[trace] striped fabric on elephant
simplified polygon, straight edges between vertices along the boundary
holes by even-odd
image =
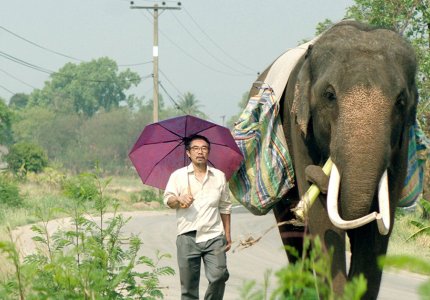
[[[410,128],[409,135],[408,164],[408,169],[407,176],[405,180],[405,185],[402,191],[401,197],[398,204],[399,207],[409,207],[415,204],[415,203],[420,196],[423,190],[424,174],[424,167],[426,159],[430,158],[430,143],[427,137],[425,136],[418,123],[414,123],[416,124]]]
[[[266,86],[261,88],[260,93],[250,99],[247,106],[236,123],[233,132],[235,140],[245,158],[240,168],[232,177],[229,182],[229,186],[233,196],[247,208],[251,212],[256,215],[266,214],[276,202],[280,200],[294,185],[294,172],[289,152],[287,147],[280,117],[279,116],[279,102],[273,96],[273,90]]]

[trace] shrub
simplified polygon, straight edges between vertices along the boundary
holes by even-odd
[[[19,191],[18,187],[14,182],[2,175],[0,177],[0,204],[9,206],[10,207],[18,207],[22,205],[23,201],[19,193]]]
[[[95,178],[91,174],[85,173],[69,178],[65,179],[62,185],[62,189],[65,195],[68,197],[82,201],[86,201],[95,200],[99,193],[99,192]]]
[[[39,173],[46,167],[48,163],[48,159],[46,154],[44,150],[39,146],[35,144],[25,142],[21,142],[16,144],[12,146],[9,153],[6,157],[6,160],[9,165],[9,168],[16,174],[24,176],[29,172]]]
[[[296,249],[287,246],[287,251],[298,258],[298,261],[283,268],[276,272],[279,284],[268,298],[268,292],[267,277],[266,282],[262,289],[257,287],[255,290],[255,282],[246,282],[242,289],[241,299],[251,299],[255,300],[272,299],[281,299],[285,300],[302,299],[360,300],[367,290],[367,281],[362,274],[346,284],[343,295],[335,295],[332,286],[331,268],[332,252],[326,250],[318,237],[312,240],[305,238],[304,245],[304,256],[300,257]]]
[[[73,187],[72,192],[78,190],[82,192],[70,194],[70,200],[73,204],[67,213],[71,216],[71,227],[57,231],[51,235],[48,231],[48,224],[53,215],[53,208],[36,210],[41,222],[32,226],[35,235],[32,239],[38,243],[37,253],[26,256],[23,262],[19,259],[19,254],[13,242],[6,242],[0,241],[0,252],[4,252],[14,266],[15,272],[7,277],[5,281],[0,283],[0,299],[93,299],[97,300],[138,299],[146,299],[151,300],[164,298],[159,283],[159,276],[174,275],[174,270],[170,267],[160,265],[160,261],[171,256],[157,251],[155,259],[138,255],[142,245],[141,240],[136,236],[124,237],[122,231],[128,220],[114,210],[113,217],[107,219],[105,214],[107,206],[112,206],[112,201],[104,196],[104,191],[110,181],[104,181],[94,174],[87,174],[74,178],[92,183],[80,185],[78,189]],[[87,205],[93,205],[97,210],[97,216],[86,217]],[[94,186],[98,186],[97,195],[93,194]]]
[[[130,196],[130,198],[133,203],[142,202],[150,202],[154,201],[159,203],[162,204],[163,202],[163,197],[158,194],[159,193],[154,190],[149,190],[145,189],[138,193],[132,193]]]

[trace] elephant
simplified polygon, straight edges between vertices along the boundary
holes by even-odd
[[[283,128],[295,173],[295,186],[273,208],[276,221],[282,223],[295,218],[292,210],[312,183],[307,179],[312,178],[322,191],[328,190],[326,194],[321,193],[308,212],[305,226],[290,224],[279,225],[279,230],[283,243],[303,252],[303,240],[306,235],[319,236],[325,247],[334,249],[331,269],[335,293],[342,293],[346,281],[361,273],[366,277],[368,286],[364,299],[376,299],[379,291],[382,274],[377,262],[378,257],[386,254],[390,235],[393,227],[395,210],[407,171],[408,129],[415,123],[418,94],[415,80],[417,66],[415,53],[410,44],[396,32],[388,29],[378,28],[352,20],[344,20],[334,25],[323,33],[313,44],[309,46],[292,71],[280,101]],[[321,176],[321,167],[329,157],[334,162],[329,181]],[[346,235],[349,239],[351,255],[348,271],[346,260]],[[270,66],[258,77],[257,82],[263,82]],[[257,89],[251,87],[250,96],[257,94]],[[287,253],[290,262],[296,259]]]

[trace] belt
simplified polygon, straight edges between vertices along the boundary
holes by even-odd
[[[186,232],[181,234],[181,235],[192,236],[196,236],[196,230],[194,230],[192,231]]]

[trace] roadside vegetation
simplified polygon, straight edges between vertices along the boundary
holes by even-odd
[[[164,260],[170,257],[170,253],[153,253],[141,255],[142,242],[138,236],[123,236],[122,229],[129,220],[118,212],[121,207],[119,200],[114,196],[116,192],[108,189],[112,179],[101,178],[99,172],[92,172],[70,177],[63,177],[58,187],[52,187],[50,192],[37,195],[39,189],[47,188],[47,184],[28,180],[20,184],[34,186],[28,189],[29,195],[19,196],[19,201],[2,203],[2,205],[12,210],[19,209],[25,215],[31,216],[31,220],[18,218],[16,214],[6,213],[1,223],[0,250],[2,254],[0,266],[0,299],[160,299],[164,297],[159,285],[159,277],[173,275],[175,271],[169,266],[164,265]],[[36,248],[34,252],[23,257],[10,225],[12,221],[20,223],[35,222],[31,227]],[[52,232],[48,231],[48,223],[53,219],[60,216],[70,218],[70,227],[57,229]],[[138,193],[136,200],[141,201],[159,202],[159,198],[150,193]],[[9,183],[7,192],[16,197],[18,189],[14,183]],[[28,202],[34,195],[36,202]],[[130,196],[135,194],[128,192]]]

